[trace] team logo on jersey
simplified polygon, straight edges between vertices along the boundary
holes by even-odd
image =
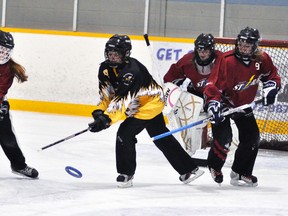
[[[255,84],[259,83],[259,77],[258,79],[254,79],[255,77],[255,75],[254,75],[248,80],[250,81],[246,81],[240,82],[232,88],[234,89],[232,90],[239,91],[244,90],[250,87],[250,86],[257,85]]]
[[[129,73],[128,73],[124,75],[122,79],[123,83],[123,84],[129,86],[134,80],[134,78],[133,74]]]
[[[206,85],[207,81],[207,79],[205,78],[201,80],[196,84],[197,89],[198,88],[202,88]]]
[[[109,78],[109,74],[108,69],[105,69],[103,72],[103,74]]]

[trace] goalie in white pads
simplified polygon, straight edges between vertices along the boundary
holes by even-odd
[[[163,113],[168,116],[169,124],[173,127],[180,127],[207,117],[205,113],[201,112],[203,105],[203,90],[206,84],[208,78],[214,65],[222,54],[222,52],[215,49],[215,41],[213,35],[201,33],[196,39],[194,43],[194,52],[184,55],[178,62],[171,65],[170,68],[164,77],[164,91],[166,102]],[[182,131],[180,139],[183,146],[190,155],[194,155],[195,151],[201,148],[202,144],[206,145],[207,139],[207,129],[206,124],[190,128],[188,130]]]
[[[201,113],[203,106],[203,99],[186,91],[181,90],[181,87],[169,82],[164,84],[165,104],[163,114],[167,116],[169,123],[170,127],[176,129],[185,126],[189,124],[200,120],[208,116],[205,114]],[[184,130],[174,135],[179,141],[183,147],[191,156],[195,154],[196,150],[201,149],[202,137],[202,128],[206,126],[207,122]]]

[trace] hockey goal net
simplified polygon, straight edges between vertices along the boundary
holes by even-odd
[[[254,111],[255,116],[260,130],[260,148],[280,150],[288,150],[288,41],[272,40],[262,40],[259,47],[263,50],[269,54],[272,59],[274,64],[278,69],[278,73],[281,78],[281,83],[282,87],[278,95],[278,102],[274,105],[267,107],[261,105],[256,107]],[[234,48],[235,44],[235,39],[227,38],[216,38],[216,49],[225,52]],[[260,88],[255,99],[261,98],[261,93]]]

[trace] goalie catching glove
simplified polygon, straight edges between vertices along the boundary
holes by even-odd
[[[217,101],[213,100],[209,102],[208,107],[208,113],[212,116],[211,123],[213,124],[217,124],[222,122],[226,119],[225,118],[221,113],[221,103]]]
[[[101,110],[94,110],[92,113],[93,119],[94,117],[94,122],[88,124],[90,132],[98,132],[102,130],[106,129],[110,127],[111,120],[108,115],[104,114],[105,113]]]
[[[276,82],[272,80],[268,80],[270,81],[263,82],[263,96],[264,100],[263,101],[263,105],[266,106],[271,105],[275,103],[276,98],[279,88],[276,83]]]

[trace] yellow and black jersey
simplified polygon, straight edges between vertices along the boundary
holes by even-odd
[[[112,121],[112,124],[127,117],[132,117],[146,120],[151,119],[161,113],[164,107],[164,103],[163,90],[152,77],[145,66],[137,60],[130,57],[127,61],[116,68],[109,67],[109,66],[106,62],[102,62],[99,69],[98,80],[99,78],[99,89],[100,99],[96,109],[101,109],[109,116]]]

